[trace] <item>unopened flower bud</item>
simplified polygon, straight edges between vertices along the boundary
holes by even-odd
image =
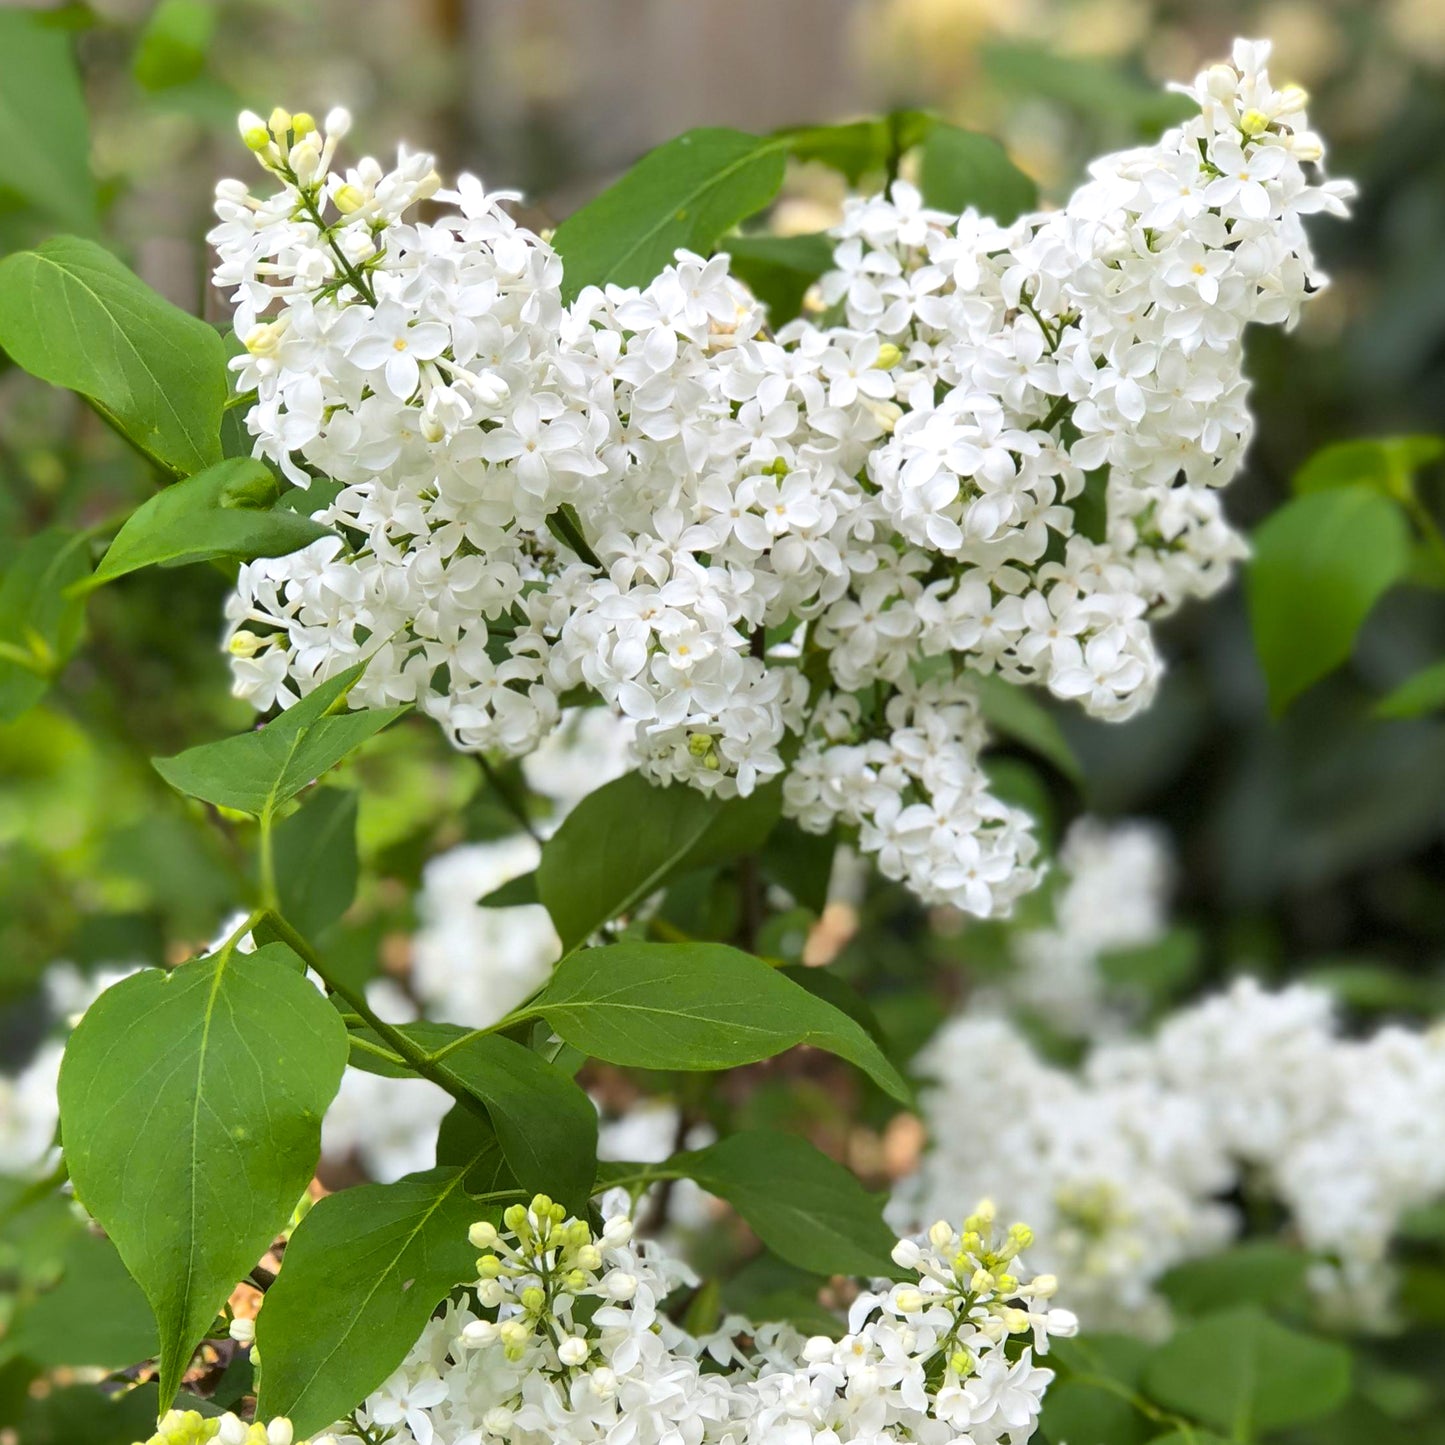
[[[876,368],[882,370],[889,370],[896,366],[902,358],[903,353],[895,343],[885,342],[879,347],[875,363]]]
[[[891,1252],[892,1259],[900,1268],[909,1269],[916,1268],[921,1260],[923,1254],[915,1241],[907,1239],[898,1239]]]
[[[1275,113],[1280,116],[1297,114],[1303,111],[1308,103],[1309,97],[1307,91],[1300,85],[1291,83],[1284,86],[1275,94]]]
[[[603,1291],[610,1298],[619,1302],[630,1301],[636,1294],[638,1282],[635,1276],[624,1270],[618,1269],[610,1272],[602,1282]]]
[[[238,629],[227,641],[227,652],[234,657],[248,659],[254,657],[270,640],[246,629]]]
[[[590,1355],[590,1348],[586,1340],[578,1336],[569,1336],[558,1345],[558,1357],[562,1364],[574,1368],[583,1365]]]
[[[1245,111],[1241,117],[1239,123],[1241,131],[1247,136],[1254,137],[1264,133],[1270,128],[1270,118],[1260,110],[1252,108]]]
[[[472,1321],[463,1327],[461,1337],[465,1344],[474,1348],[481,1348],[494,1344],[498,1338],[498,1326],[492,1321],[482,1319]]]
[[[1031,1295],[1036,1298],[1043,1299],[1051,1298],[1057,1291],[1058,1287],[1057,1277],[1051,1274],[1042,1274],[1034,1277],[1028,1288]]]
[[[278,106],[273,109],[267,122],[268,127],[271,132],[278,140],[285,135],[287,131],[291,129],[293,119],[291,113],[282,107]]]
[[[896,1291],[893,1298],[894,1304],[898,1310],[905,1314],[915,1314],[923,1308],[924,1298],[921,1292],[915,1288],[904,1288]]]
[[[1209,67],[1205,75],[1205,87],[1209,95],[1218,100],[1227,100],[1235,95],[1239,78],[1237,72],[1229,64],[1219,63]]]
[[[482,1418],[482,1426],[490,1434],[504,1438],[512,1429],[514,1414],[510,1409],[504,1406],[493,1406],[485,1412]]]
[[[233,1341],[243,1346],[249,1346],[254,1343],[256,1332],[255,1319],[246,1317],[237,1317],[232,1319],[228,1327],[228,1334]]]
[[[316,132],[316,124],[313,116],[309,113],[302,111],[294,114],[291,119],[291,128],[297,140]]]
[[[250,330],[243,340],[244,347],[251,355],[259,357],[273,357],[279,348],[285,329],[283,320],[269,323],[259,323]]]
[[[502,1272],[503,1264],[500,1258],[495,1255],[489,1254],[478,1257],[476,1263],[477,1272],[480,1279],[486,1280],[498,1278]]]
[[[343,214],[351,214],[359,210],[366,204],[367,196],[354,184],[346,183],[337,188],[331,197],[337,210]]]
[[[631,1219],[621,1214],[608,1220],[605,1225],[602,1234],[603,1245],[609,1248],[619,1248],[627,1244],[632,1237],[633,1227]]]
[[[352,120],[351,114],[346,108],[338,106],[329,110],[324,120],[324,127],[327,137],[338,140],[344,138],[351,128]]]
[[[495,1227],[490,1221],[478,1221],[470,1227],[468,1236],[470,1244],[475,1248],[485,1250],[495,1248],[499,1237]]]
[[[614,1371],[607,1367],[599,1367],[591,1372],[589,1377],[594,1391],[602,1399],[609,1399],[616,1393],[617,1381]]]

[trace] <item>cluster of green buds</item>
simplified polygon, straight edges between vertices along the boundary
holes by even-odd
[[[1034,1231],[1025,1223],[1015,1223],[1000,1232],[993,1203],[985,1198],[957,1231],[946,1221],[937,1221],[927,1233],[927,1248],[912,1240],[900,1240],[892,1252],[895,1263],[918,1272],[922,1288],[904,1287],[893,1292],[893,1306],[906,1316],[942,1304],[957,1321],[943,1342],[938,1359],[960,1380],[972,1374],[978,1362],[966,1339],[975,1333],[996,1344],[1011,1335],[1020,1335],[1036,1328],[1038,1316],[1026,1306],[1030,1301],[1051,1299],[1058,1287],[1053,1275],[1039,1275],[1025,1281],[1018,1275],[1018,1256],[1034,1242]],[[1060,1324],[1072,1317],[1060,1314]]]
[[[219,1445],[307,1445],[294,1440],[290,1421],[281,1416],[266,1424],[260,1422],[246,1423],[233,1414],[207,1418],[196,1411],[171,1409],[158,1423],[157,1432],[143,1445],[204,1445],[208,1442],[215,1442]]]
[[[238,123],[243,141],[267,170],[306,185],[316,181],[327,174],[338,144],[351,128],[350,113],[339,107],[329,112],[320,128],[308,112],[292,113],[278,106],[266,120],[252,111],[241,112]]]
[[[477,1297],[484,1308],[511,1307],[505,1319],[472,1321],[463,1332],[465,1342],[477,1348],[500,1342],[508,1359],[519,1360],[540,1336],[552,1340],[562,1364],[573,1368],[585,1364],[592,1351],[584,1339],[573,1334],[558,1316],[558,1301],[595,1287],[603,1261],[602,1247],[586,1221],[569,1217],[563,1205],[540,1193],[528,1205],[514,1204],[503,1213],[503,1230],[486,1220],[473,1225],[468,1235],[473,1246],[484,1251],[477,1260]],[[604,1240],[609,1245],[625,1244],[626,1221],[612,1221]]]

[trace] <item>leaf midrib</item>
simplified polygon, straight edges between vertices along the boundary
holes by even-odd
[[[162,401],[195,454],[197,465],[205,466],[205,458],[185,421],[175,407],[166,389],[132,341],[126,328],[120,324],[119,316],[76,270],[68,269],[38,248],[28,252],[17,253],[17,257],[26,256],[53,268],[62,279],[69,279],[90,297],[112,323],[119,338],[123,340],[153,388]],[[126,433],[127,439],[132,441],[158,465],[175,476],[184,473],[172,463],[163,461],[151,451]],[[88,393],[81,393],[109,422],[115,419],[109,408]],[[67,308],[71,327],[79,340],[80,333],[76,327],[74,311],[67,296]],[[32,293],[31,308],[38,330],[44,330]]]

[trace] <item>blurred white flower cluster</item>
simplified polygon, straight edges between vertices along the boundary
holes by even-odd
[[[1011,929],[1007,941],[1011,967],[1003,981],[972,996],[976,1007],[1004,1012],[1021,1009],[1063,1037],[1096,1038],[1121,1032],[1130,1023],[1132,1000],[1111,984],[1103,962],[1114,951],[1146,948],[1163,940],[1168,930],[1167,907],[1174,863],[1165,836],[1152,825],[1137,821],[1109,822],[1086,816],[1072,824],[1057,854],[1049,922],[1036,927]]]
[[[939,1223],[921,1241],[900,1240],[894,1258],[917,1278],[901,1285],[880,1281],[853,1302],[843,1338],[804,1337],[787,1324],[758,1325],[730,1316],[701,1339],[685,1332],[659,1307],[675,1289],[698,1283],[687,1267],[652,1242],[637,1242],[620,1194],[604,1202],[604,1225],[597,1233],[543,1196],[506,1210],[503,1230],[483,1221],[470,1234],[481,1255],[473,1297],[431,1320],[407,1360],[355,1413],[358,1424],[402,1445],[502,1438],[516,1445],[607,1440],[717,1442],[952,1440],[974,1445],[1028,1440],[1053,1373],[1035,1364],[1053,1336],[1073,1333],[1073,1316],[1047,1307],[1056,1281],[1029,1275],[1019,1256],[1033,1237],[1021,1224],[999,1236],[987,1207],[965,1222],[963,1233]],[[338,1425],[317,1445],[359,1445],[359,1436]]]
[[[1288,1232],[1321,1260],[1313,1279],[1323,1295],[1345,1305],[1355,1325],[1380,1323],[1389,1306],[1388,1248],[1407,1212],[1445,1196],[1445,1031],[1386,1026],[1365,1039],[1342,1038],[1329,993],[1303,984],[1272,992],[1245,978],[1223,993],[1170,1015],[1148,1039],[1100,1044],[1076,1072],[1043,1063],[1016,1028],[1001,1019],[965,1016],[946,1024],[920,1058],[919,1068],[936,1081],[922,1096],[931,1145],[919,1173],[902,1186],[892,1208],[898,1222],[916,1221],[985,1181],[1003,1205],[1041,1222],[1041,1263],[1068,1276],[1072,1296],[1091,1326],[1158,1329],[1167,1319],[1149,1286],[1172,1265],[1222,1247],[1243,1224],[1226,1198],[1240,1194],[1274,1201],[1286,1211]]]
[[[70,962],[52,963],[43,976],[44,1012],[57,1032],[42,1039],[25,1064],[14,1073],[0,1073],[0,1177],[25,1178],[40,1174],[58,1155],[56,1140],[59,1117],[57,1086],[64,1047],[63,1037],[101,993],[141,967],[108,965],[86,973]]]
[[[811,829],[846,821],[889,877],[981,916],[1001,913],[1037,880],[1027,816],[991,796],[977,758],[986,741],[972,676],[1039,685],[1101,717],[1125,717],[1147,701],[1161,671],[1146,618],[1220,586],[1242,545],[1223,520],[1216,489],[1236,473],[1250,429],[1240,341],[1249,323],[1292,324],[1316,276],[1301,219],[1312,210],[1342,211],[1348,185],[1312,181],[1322,145],[1305,126],[1302,92],[1269,85],[1264,46],[1244,43],[1193,87],[1200,114],[1150,147],[1104,158],[1064,209],[1000,224],[926,210],[912,186],[849,204],[824,290],[840,324],[792,323],[774,335],[727,261],[683,254],[646,288],[588,287],[565,305],[560,258],[467,175],[447,190],[425,154],[333,170],[346,115],[243,117],[243,134],[279,190],[260,198],[236,180],[218,187],[217,284],[232,295],[245,354],[234,362],[256,448],[302,487],[330,481],[314,515],[337,532],[296,554],[246,565],[228,611],[237,690],[261,708],[287,703],[361,658],[371,658],[353,704],[417,703],[463,748],[527,754],[557,725],[564,696],[587,687],[633,726],[633,759],[652,778],[733,796],[784,773],[787,738],[803,740],[786,785],[786,810]],[[408,219],[422,199],[441,207],[437,221]]]

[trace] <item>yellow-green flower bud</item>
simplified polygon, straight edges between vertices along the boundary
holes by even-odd
[[[272,112],[267,123],[272,135],[279,141],[291,127],[293,119],[291,113],[278,105]]]
[[[361,209],[366,204],[367,196],[356,186],[347,182],[336,189],[332,197],[336,209],[343,214],[351,214]]]
[[[521,1292],[520,1301],[524,1309],[538,1315],[546,1305],[546,1295],[544,1290],[536,1286],[530,1286]]]
[[[902,358],[903,353],[897,345],[887,341],[879,347],[875,365],[877,369],[889,370],[896,366]]]
[[[503,1271],[503,1262],[499,1257],[493,1254],[488,1254],[479,1257],[476,1262],[477,1273],[480,1279],[497,1279]]]
[[[1253,108],[1244,112],[1240,119],[1240,128],[1246,136],[1255,137],[1267,131],[1270,126],[1270,118],[1261,111]]]
[[[309,113],[303,111],[293,115],[291,119],[291,127],[294,135],[298,140],[317,129],[314,117]]]

